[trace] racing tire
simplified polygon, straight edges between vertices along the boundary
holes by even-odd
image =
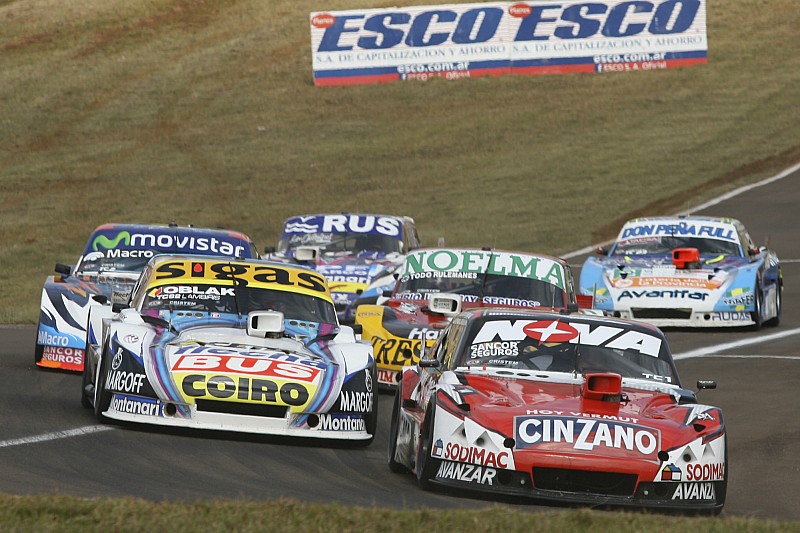
[[[34,362],[37,367],[43,358],[44,346],[39,344],[35,344],[34,357]]]
[[[396,473],[405,473],[409,471],[406,466],[396,460],[397,444],[397,440],[399,432],[400,415],[400,411],[402,399],[402,381],[398,386],[393,405],[389,438],[387,449],[387,463],[391,472]]]
[[[87,394],[87,388],[92,382],[92,377],[89,369],[89,365],[87,364],[85,359],[84,361],[84,367],[82,373],[81,403],[84,408],[91,408],[93,407],[92,403]]]
[[[110,407],[112,395],[109,391],[105,390],[108,362],[110,358],[106,356],[106,349],[104,348],[102,357],[99,363],[99,370],[97,374],[97,379],[95,384],[94,399],[94,414],[98,421],[102,423],[109,423],[110,421],[103,413]]]
[[[43,358],[44,346],[38,343],[38,339],[35,344],[34,355],[34,362],[37,367]],[[38,338],[38,333],[41,327],[41,321],[38,322],[37,329],[37,336]]]
[[[765,326],[772,327],[776,327],[780,324],[781,318],[782,296],[782,283],[779,281],[777,284],[776,301],[776,316],[769,320],[763,323]]]
[[[428,410],[421,429],[420,440],[417,452],[416,469],[415,467],[418,485],[425,491],[433,489],[433,484],[430,480],[436,476],[436,465],[434,460],[431,455],[433,447],[433,443],[435,416],[435,407],[431,406]]]
[[[372,396],[372,411],[365,416],[365,431],[371,435],[368,439],[359,441],[359,446],[366,447],[370,445],[373,441],[377,432],[378,420],[378,405],[379,397],[377,391],[378,386],[376,366],[374,363],[371,371],[373,387],[371,392]]]
[[[763,304],[761,291],[759,283],[756,283],[755,292],[755,307],[753,312],[751,312],[751,316],[753,323],[750,329],[753,331],[759,331],[762,327],[763,323],[762,316],[762,312]]]

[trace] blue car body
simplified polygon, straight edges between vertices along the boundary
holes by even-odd
[[[693,216],[689,217],[658,217],[634,219],[626,222],[610,250],[599,257],[588,257],[581,270],[579,288],[581,296],[593,298],[593,308],[609,315],[644,321],[660,327],[716,327],[776,325],[780,322],[782,282],[780,263],[777,255],[765,247],[755,247],[742,222],[731,218]]]

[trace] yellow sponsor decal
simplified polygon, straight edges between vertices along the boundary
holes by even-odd
[[[223,286],[232,286],[243,280],[250,287],[299,293],[320,298],[332,303],[332,299],[325,278],[316,272],[280,265],[268,265],[231,261],[197,260],[176,260],[161,263],[157,265],[148,283],[148,290],[165,285],[188,284],[209,284]]]
[[[316,389],[315,384],[262,377],[252,377],[218,374],[192,373],[173,373],[174,378],[178,384],[182,395],[187,402],[203,399],[241,403],[278,405],[289,407],[292,412],[302,412],[314,396]]]

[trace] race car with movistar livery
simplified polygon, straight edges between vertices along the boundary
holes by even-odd
[[[383,305],[361,305],[356,312],[356,324],[361,325],[363,339],[372,343],[378,366],[378,382],[383,389],[394,389],[404,367],[417,362],[423,341],[430,347],[451,318],[463,310],[479,307],[492,307],[551,308],[556,309],[577,308],[576,295],[571,269],[565,261],[551,256],[489,249],[426,248],[410,252],[399,273],[396,285],[389,299]]]
[[[275,260],[299,263],[315,269],[327,278],[336,307],[340,323],[352,323],[357,303],[374,302],[383,290],[392,288],[395,282],[392,275],[402,262],[407,252],[420,247],[419,239],[413,218],[403,216],[397,216],[343,213],[294,216],[285,221]],[[363,294],[369,286],[369,294]]]
[[[721,408],[698,403],[697,393],[682,386],[664,334],[652,325],[608,317],[517,309],[477,309],[457,315],[418,364],[404,369],[393,409],[387,457],[390,471],[414,473],[421,488],[455,489],[595,506],[629,506],[714,514],[721,512],[726,498],[728,471],[725,425]],[[716,388],[714,381],[698,381],[698,389]]]
[[[588,257],[581,270],[579,288],[582,296],[591,298],[595,309],[614,316],[645,321],[660,327],[715,327],[748,326],[758,330],[762,325],[775,326],[780,322],[783,279],[778,256],[765,246],[756,247],[742,222],[730,218],[694,216],[639,218],[625,223],[610,250],[598,249],[599,257]]]
[[[91,327],[100,326],[91,336],[100,340],[88,347],[82,382],[82,404],[92,408],[100,422],[118,421],[164,426],[334,440],[367,446],[373,439],[377,423],[375,368],[371,347],[359,341],[351,327],[339,325],[325,278],[314,270],[278,263],[187,255],[158,255],[147,264],[127,303],[93,308],[91,313],[103,315],[100,321],[90,318]]]
[[[91,234],[82,254],[75,265],[55,264],[56,274],[47,278],[42,291],[40,315],[33,361],[40,367],[73,371],[82,371],[87,339],[87,326],[90,307],[108,303],[115,293],[125,295],[131,288],[150,258],[159,253],[184,253],[247,258],[259,257],[251,238],[239,232],[174,225],[106,224],[99,227]]]

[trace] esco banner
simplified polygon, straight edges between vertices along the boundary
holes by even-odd
[[[425,6],[310,13],[313,77],[316,86],[353,85],[405,80],[452,79],[476,76],[520,74],[561,74],[579,72],[619,72],[673,68],[707,62],[706,0],[607,0],[601,1],[567,0],[560,2],[505,2]]]

